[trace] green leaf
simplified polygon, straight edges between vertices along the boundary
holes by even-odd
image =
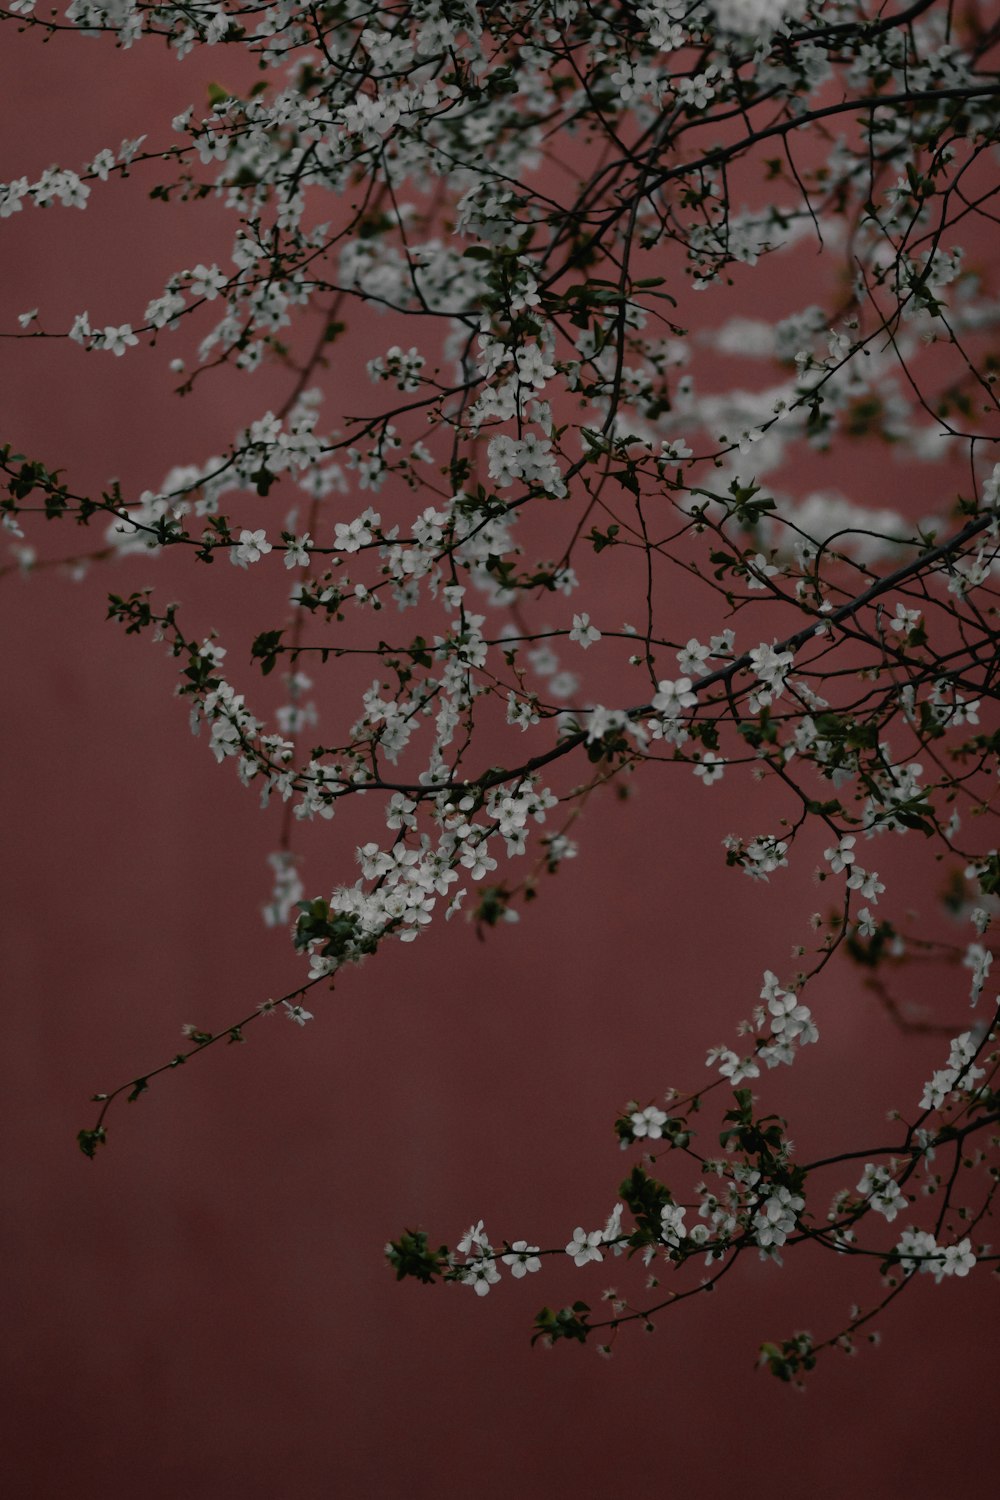
[[[591,1330],[587,1323],[587,1316],[590,1311],[588,1304],[578,1300],[570,1307],[565,1307],[558,1312],[545,1306],[536,1316],[534,1324],[535,1330],[531,1340],[532,1346],[540,1339],[546,1339],[550,1344],[562,1340],[574,1340],[584,1344]]]
[[[986,895],[992,895],[1000,892],[1000,855],[993,853],[987,859],[984,866],[977,867],[976,876],[982,893]]]
[[[637,1221],[638,1233],[629,1240],[634,1245],[659,1242],[663,1209],[673,1203],[672,1194],[664,1184],[649,1176],[641,1165],[636,1164],[629,1175],[620,1185],[618,1192]]]
[[[793,1382],[800,1372],[813,1369],[816,1362],[811,1336],[807,1333],[799,1333],[789,1340],[784,1340],[780,1346],[767,1341],[760,1346],[760,1363],[768,1368],[775,1377],[786,1383]],[[796,1384],[802,1383],[796,1379]]]
[[[260,633],[254,640],[251,647],[251,660],[260,660],[262,675],[267,676],[272,672],[276,664],[281,645],[282,630],[273,630]]]
[[[905,827],[921,831],[928,837],[933,836],[936,830],[932,824],[912,810],[898,809],[893,809],[892,815],[895,821],[901,824]]]
[[[98,1146],[106,1144],[107,1139],[106,1132],[103,1126],[88,1130],[84,1129],[79,1131],[77,1135],[78,1144],[81,1151],[90,1159],[94,1159]]]
[[[405,1230],[397,1241],[391,1241],[386,1245],[385,1255],[398,1280],[411,1277],[427,1285],[448,1270],[448,1253],[446,1245],[442,1245],[436,1250],[430,1250],[427,1235],[422,1231]]]
[[[617,536],[620,529],[619,524],[611,524],[605,533],[601,532],[594,526],[586,539],[592,543],[595,552],[599,553],[608,547],[615,545]]]
[[[477,926],[477,933],[481,936],[479,930],[482,925],[494,927],[503,919],[509,907],[510,894],[503,885],[482,887],[479,890],[479,900],[472,914]]]

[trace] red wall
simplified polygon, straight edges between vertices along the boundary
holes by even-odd
[[[608,1500],[636,1492],[926,1499],[989,1484],[994,1410],[983,1331],[991,1290],[981,1268],[965,1284],[918,1285],[879,1323],[885,1342],[853,1359],[827,1357],[803,1398],[754,1370],[757,1343],[806,1327],[822,1337],[878,1287],[867,1270],[798,1252],[783,1271],[745,1259],[717,1293],[620,1340],[610,1362],[584,1348],[529,1349],[529,1322],[540,1304],[640,1288],[639,1268],[559,1266],[479,1300],[468,1288],[397,1285],[382,1262],[385,1239],[415,1224],[451,1242],[481,1214],[493,1236],[563,1244],[577,1223],[603,1223],[624,1167],[610,1125],[624,1099],[701,1082],[705,1045],[725,1041],[755,998],[762,968],[784,961],[817,897],[803,873],[767,890],[723,869],[720,839],[748,819],[737,777],[708,793],[690,778],[642,777],[633,803],[594,798],[581,828],[582,851],[523,917],[482,944],[459,921],[379,957],[314,1005],[318,1019],[305,1033],[277,1018],[255,1025],[247,1045],[199,1058],[111,1116],[109,1147],[91,1164],[75,1150],[74,1132],[94,1118],[88,1096],[172,1055],[184,1022],[218,1028],[297,979],[287,940],[258,922],[277,825],[189,733],[163,650],[103,622],[105,593],[149,584],[192,601],[198,620],[233,637],[262,618],[258,576],[213,619],[213,591],[234,581],[184,573],[170,557],[118,565],[75,583],[57,571],[0,580],[6,743],[2,822],[6,846],[2,968],[7,1013],[3,1084],[5,1461],[9,1495],[267,1500],[271,1497],[591,1497]],[[42,342],[3,346],[5,436],[86,484],[155,485],[177,455],[204,456],[273,389],[266,373],[197,405],[165,400],[167,343],[121,360]],[[1,327],[40,302],[58,329],[86,306],[94,323],[135,321],[169,270],[225,249],[208,212],[175,213],[148,202],[140,173],[83,214],[55,207],[4,222]],[[0,118],[4,178],[81,159],[178,111],[204,87],[194,66],[166,62],[147,40],[130,59],[73,36],[42,46],[5,28]],[[906,1043],[844,967],[816,993],[823,1044],[768,1086],[767,1103],[790,1116],[803,1153],[870,1140],[887,1102],[910,1104],[942,1043]],[[344,818],[306,834],[319,890],[348,875],[361,825]],[[64,524],[44,541],[47,556],[65,555],[88,541]]]

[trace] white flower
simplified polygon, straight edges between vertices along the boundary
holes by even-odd
[[[802,10],[802,0],[707,0],[714,24],[718,29],[737,36],[755,39],[766,39],[781,23],[789,13],[794,14]]]
[[[885,1217],[888,1222],[892,1222],[906,1202],[904,1195],[887,1168],[867,1163],[864,1168],[862,1177],[857,1186],[856,1191],[869,1199],[870,1206]]]
[[[953,1089],[956,1080],[954,1071],[950,1069],[936,1070],[929,1081],[925,1083],[920,1105],[921,1109],[940,1109]]]
[[[474,1247],[478,1248],[486,1246],[488,1242],[484,1232],[484,1222],[481,1218],[477,1224],[471,1226],[458,1242],[457,1249],[459,1253],[468,1254]]]
[[[972,1032],[965,1032],[951,1041],[948,1067],[935,1072],[925,1085],[920,1108],[925,1109],[940,1109],[951,1093],[959,1087],[970,1088],[981,1078],[985,1076],[985,1070],[974,1066],[973,1062],[977,1049],[977,1044]]]
[[[970,993],[971,1004],[975,1006],[989,973],[993,958],[992,952],[980,944],[976,943],[969,944],[963,959],[963,965],[972,971],[973,978]]]
[[[760,835],[744,848],[741,841],[731,834],[723,842],[729,853],[727,857],[729,863],[738,863],[752,879],[766,881],[774,870],[787,866],[787,842],[768,835]]]
[[[582,649],[586,650],[594,643],[601,638],[601,632],[591,624],[589,613],[573,615],[573,627],[569,633],[569,639],[578,642]]]
[[[657,683],[658,690],[652,701],[652,708],[664,718],[673,718],[681,716],[684,711],[696,705],[698,696],[692,690],[692,680],[686,676],[676,680],[662,680]]]
[[[904,1231],[895,1248],[903,1271],[908,1275],[918,1270],[922,1273],[933,1274],[935,1281],[938,1285],[946,1276],[966,1277],[977,1262],[970,1240],[966,1238],[952,1246],[940,1247],[932,1234],[910,1228]]]
[[[176,290],[168,289],[163,295],[150,301],[145,309],[145,321],[157,328],[166,327],[172,325],[176,327],[178,317],[183,312],[185,304],[183,298]]]
[[[684,1223],[685,1208],[675,1204],[667,1204],[661,1211],[661,1240],[673,1247],[679,1246],[681,1240],[688,1236]]]
[[[799,1003],[796,996],[791,992],[778,991],[768,1002],[768,1010],[771,1016],[771,1031],[774,1036],[779,1037],[784,1041],[798,1041],[799,1045],[804,1045],[817,1040],[818,1034],[808,1007]]]
[[[69,339],[82,345],[92,336],[92,330],[90,326],[88,312],[84,311],[76,316],[68,334]]]
[[[139,340],[132,330],[131,325],[125,324],[118,327],[108,326],[104,328],[100,346],[119,357],[123,355],[127,347],[138,345]]]
[[[749,658],[757,678],[768,687],[775,697],[780,696],[788,672],[792,665],[794,658],[792,651],[776,651],[773,644],[762,643],[749,652]]]
[[[107,181],[110,173],[115,168],[115,155],[107,148],[103,148],[93,159],[90,170],[102,181]]]
[[[952,1246],[945,1247],[942,1253],[943,1262],[935,1277],[938,1282],[946,1275],[954,1275],[960,1278],[967,1276],[976,1263],[976,1257],[972,1251],[969,1237]]]
[[[889,628],[897,633],[908,633],[916,628],[920,622],[921,616],[919,611],[906,608],[902,603],[896,603],[894,616],[889,622]]]
[[[233,564],[245,568],[272,550],[271,544],[267,542],[265,529],[252,530],[242,529],[239,536],[239,544],[230,553],[230,559]]]
[[[763,554],[758,553],[746,561],[748,587],[753,590],[762,590],[766,588],[766,579],[779,573],[779,568],[774,564],[769,562]]]
[[[497,1284],[501,1278],[499,1270],[493,1258],[480,1256],[471,1260],[462,1268],[458,1279],[464,1284],[473,1286],[477,1295],[484,1296],[488,1294],[491,1286]]]
[[[601,1230],[596,1230],[588,1233],[578,1226],[574,1231],[572,1240],[565,1248],[566,1254],[572,1257],[576,1266],[582,1266],[591,1261],[601,1261],[603,1256],[599,1247],[603,1240],[603,1234]]]
[[[557,700],[566,700],[572,698],[576,693],[579,686],[579,679],[572,673],[565,671],[560,671],[553,676],[549,682],[548,691],[550,698]]]
[[[794,1232],[798,1214],[804,1208],[804,1199],[782,1185],[771,1189],[754,1215],[753,1226],[757,1243],[763,1249],[777,1248],[784,1244],[788,1235]]]
[[[836,848],[829,848],[824,851],[824,856],[835,874],[841,872],[854,862],[855,858],[853,847],[856,842],[856,838],[850,834],[841,838]]]
[[[23,176],[6,184],[0,184],[0,219],[8,217],[23,210],[23,199],[28,196],[30,190],[29,179]]]
[[[886,888],[876,872],[868,872],[858,865],[852,864],[846,883],[849,889],[860,891],[863,898],[878,905],[878,897]]]
[[[373,527],[380,525],[380,515],[369,507],[358,517],[348,523],[335,523],[335,536],[333,545],[338,550],[350,553],[356,552],[373,541]]]
[[[933,1234],[911,1228],[904,1231],[895,1248],[902,1270],[908,1275],[917,1270],[925,1272],[935,1267],[937,1246]]]
[[[631,1114],[630,1118],[633,1136],[637,1138],[647,1137],[651,1139],[658,1139],[662,1137],[662,1127],[668,1118],[665,1112],[653,1106],[648,1106],[643,1111]]]
[[[299,537],[293,537],[287,542],[284,558],[284,566],[288,569],[308,566],[308,552],[314,545],[308,532]]]
[[[299,1005],[285,1001],[283,1003],[285,1008],[285,1012],[289,1019],[302,1026],[314,1018],[313,1014],[307,1011]]]
[[[676,656],[681,672],[690,677],[696,676],[705,669],[706,664],[711,654],[710,648],[698,642],[697,638],[691,638],[683,648],[676,652]]]
[[[537,1253],[540,1247],[533,1245],[529,1245],[525,1240],[519,1240],[512,1243],[510,1253],[503,1255],[502,1262],[510,1267],[512,1276],[516,1279],[520,1279],[527,1274],[537,1272],[541,1267],[541,1261]]]
[[[523,732],[533,725],[538,723],[540,717],[537,711],[537,698],[519,698],[515,692],[509,691],[507,701],[507,722],[512,725],[517,724]]]
[[[777,996],[782,996],[785,992],[782,988],[776,974],[770,970],[765,970],[764,975],[764,982],[760,994],[761,999],[769,1002]]]
[[[734,1087],[747,1078],[755,1078],[760,1076],[760,1070],[756,1061],[750,1055],[740,1058],[736,1052],[726,1048],[719,1052],[710,1052],[706,1065],[710,1066],[718,1059],[720,1076],[729,1078]]]
[[[707,786],[723,778],[726,762],[712,751],[707,751],[701,756],[700,761],[694,766],[694,774]]]
[[[501,488],[509,486],[516,477],[520,477],[521,469],[517,459],[517,445],[513,439],[505,435],[498,435],[490,440],[488,447],[488,457],[489,475]]]
[[[212,301],[226,285],[226,277],[214,263],[211,267],[206,267],[202,264],[197,265],[191,273],[190,293],[194,297]]]
[[[613,1243],[621,1237],[621,1222],[623,1207],[622,1203],[617,1203],[609,1216],[604,1228],[602,1237],[604,1242]]]

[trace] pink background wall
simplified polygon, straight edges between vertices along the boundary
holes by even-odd
[[[481,944],[461,922],[379,957],[318,1002],[306,1033],[276,1018],[254,1027],[247,1045],[199,1058],[111,1116],[111,1145],[91,1164],[75,1151],[74,1132],[93,1118],[88,1096],[170,1056],[184,1021],[215,1029],[297,979],[287,940],[258,923],[277,825],[186,730],[186,709],[171,697],[175,668],[156,647],[103,622],[105,593],[149,584],[190,601],[204,627],[279,623],[286,580],[187,572],[168,556],[95,571],[81,584],[57,572],[0,581],[6,738],[2,823],[6,847],[2,967],[6,1008],[4,1101],[4,1463],[10,1496],[281,1497],[618,1497],[637,1492],[842,1497],[846,1492],[921,1500],[987,1485],[993,1454],[987,1278],[914,1288],[880,1323],[884,1344],[853,1359],[827,1357],[803,1398],[754,1370],[757,1343],[805,1327],[825,1337],[854,1300],[872,1301],[878,1278],[822,1255],[796,1252],[784,1271],[745,1259],[718,1293],[662,1319],[654,1337],[629,1332],[606,1363],[589,1348],[529,1349],[529,1323],[538,1306],[640,1287],[638,1267],[556,1268],[478,1300],[469,1289],[396,1285],[381,1258],[385,1239],[417,1223],[450,1243],[481,1214],[493,1236],[562,1244],[577,1223],[603,1223],[625,1164],[609,1127],[623,1100],[701,1081],[705,1045],[730,1039],[767,966],[784,961],[818,895],[801,876],[769,891],[723,869],[720,838],[749,818],[738,777],[705,795],[692,779],[642,777],[634,803],[593,798],[581,830],[582,852],[522,917]],[[165,400],[168,342],[118,360],[40,341],[3,348],[3,435],[85,484],[155,485],[176,456],[202,457],[282,388],[266,373],[197,405]],[[2,225],[2,328],[40,302],[57,329],[86,306],[94,323],[133,321],[175,267],[224,253],[227,226],[148,203],[146,175],[106,190],[90,211],[28,211]],[[99,43],[59,36],[46,48],[5,28],[0,118],[4,179],[59,161],[70,166],[178,111],[204,87],[196,67],[166,62],[149,42],[124,60]],[[823,1044],[768,1088],[768,1104],[790,1116],[803,1156],[878,1135],[886,1102],[908,1103],[941,1051],[939,1040],[906,1043],[842,965],[815,997]],[[318,889],[348,875],[361,824],[345,817],[306,833]],[[48,556],[64,556],[89,539],[63,525],[43,541]],[[272,589],[274,621],[262,621],[261,590]],[[213,588],[232,596],[213,619]]]

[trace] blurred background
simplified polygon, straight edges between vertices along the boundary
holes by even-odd
[[[707,791],[689,774],[639,777],[630,800],[593,796],[577,831],[582,849],[521,916],[481,938],[461,918],[386,952],[307,1002],[317,1018],[305,1031],[276,1016],[253,1025],[245,1047],[213,1048],[109,1116],[109,1145],[88,1163],[73,1139],[95,1116],[89,1098],[163,1062],[182,1046],[182,1024],[218,1030],[299,980],[287,935],[262,924],[279,821],[190,735],[165,649],[104,622],[107,593],[154,585],[159,602],[183,597],[194,630],[217,627],[248,684],[247,632],[284,621],[285,570],[192,569],[169,555],[95,567],[81,579],[50,565],[0,578],[5,704],[3,985],[6,1003],[3,1099],[4,1490],[10,1497],[246,1497],[622,1497],[640,1492],[926,1499],[986,1485],[994,1467],[992,1361],[984,1331],[994,1292],[985,1270],[935,1288],[927,1277],[878,1322],[881,1346],[825,1357],[803,1396],[755,1369],[758,1344],[806,1328],[822,1339],[878,1294],[877,1272],[803,1250],[783,1270],[745,1258],[717,1291],[618,1339],[610,1361],[586,1347],[530,1348],[531,1319],[542,1303],[597,1302],[607,1286],[641,1299],[642,1268],[614,1261],[576,1272],[567,1260],[478,1299],[469,1288],[396,1284],[383,1259],[384,1242],[409,1226],[452,1244],[480,1216],[491,1236],[554,1246],[605,1222],[625,1168],[611,1125],[623,1103],[702,1083],[705,1055],[755,1003],[763,968],[786,966],[820,897],[803,872],[766,888],[724,869],[721,838],[755,820],[744,777]],[[127,494],[158,485],[174,461],[203,458],[285,393],[278,371],[171,397],[169,337],[120,359],[41,339],[3,346],[1,439],[57,468],[82,492],[119,477]],[[232,225],[211,205],[169,209],[148,199],[157,168],[136,169],[133,180],[99,188],[88,210],[29,209],[2,224],[2,329],[36,304],[54,331],[87,307],[93,325],[136,322],[171,270],[225,256]],[[1,39],[0,179],[82,161],[148,131],[151,146],[170,144],[168,120],[206,92],[204,59],[178,64],[147,39],[127,57],[100,41],[60,33],[45,45],[6,26]],[[887,1103],[909,1110],[944,1048],[940,1038],[905,1039],[845,962],[829,968],[812,1000],[822,1039],[787,1075],[767,1080],[766,1105],[789,1117],[802,1156],[881,1140]],[[357,807],[299,835],[310,895],[350,878],[366,818]],[[32,542],[43,564],[98,547],[103,537],[60,524]],[[922,981],[951,988],[956,1029],[967,1023],[966,982],[945,971]]]

